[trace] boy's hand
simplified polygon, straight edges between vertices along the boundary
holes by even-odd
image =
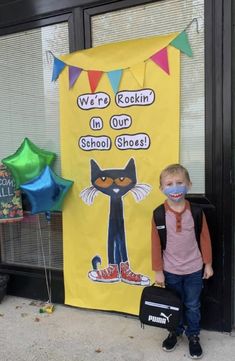
[[[213,269],[211,265],[212,264],[205,264],[204,272],[203,277],[203,279],[207,279],[211,277],[212,275],[213,277]]]
[[[163,271],[156,271],[155,274],[155,283],[159,285],[164,286],[165,284],[165,277]]]

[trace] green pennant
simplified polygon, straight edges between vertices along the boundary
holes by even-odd
[[[173,40],[170,44],[171,45],[178,49],[190,57],[194,56],[193,55],[192,50],[189,43],[187,33],[184,31],[183,31],[174,39]]]

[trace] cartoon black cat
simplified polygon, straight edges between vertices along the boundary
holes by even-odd
[[[101,169],[95,161],[91,159],[91,180],[92,186],[83,190],[80,195],[84,202],[89,205],[93,203],[95,196],[100,192],[110,197],[110,211],[109,218],[108,241],[108,267],[104,269],[97,269],[97,263],[101,263],[101,259],[98,255],[92,259],[93,270],[88,273],[88,277],[94,281],[110,283],[121,281],[133,285],[140,285],[144,286],[149,285],[150,281],[148,277],[141,274],[134,273],[130,268],[130,265],[127,252],[124,221],[123,214],[123,197],[129,192],[131,192],[137,202],[141,201],[150,191],[151,187],[146,184],[137,184],[136,171],[134,159],[130,159],[125,168],[121,169]]]

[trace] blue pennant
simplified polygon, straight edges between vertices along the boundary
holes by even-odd
[[[54,63],[53,68],[52,81],[56,81],[62,70],[63,70],[66,65],[64,62],[59,59],[55,57],[54,58]]]
[[[109,81],[110,81],[112,88],[115,94],[118,92],[119,88],[119,86],[121,79],[123,71],[123,70],[119,69],[121,70],[116,70],[108,72]]]

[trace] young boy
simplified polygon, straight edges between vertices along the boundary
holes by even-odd
[[[189,353],[191,358],[198,358],[202,357],[202,349],[199,341],[200,325],[200,296],[202,288],[202,278],[207,279],[213,275],[212,260],[211,242],[206,219],[199,206],[194,205],[201,216],[201,227],[197,238],[196,228],[198,230],[197,220],[192,217],[193,206],[185,199],[185,195],[191,187],[191,181],[187,170],[179,164],[173,164],[165,168],[160,175],[160,188],[167,198],[164,204],[165,220],[165,224],[159,226],[157,216],[159,207],[153,212],[152,231],[152,267],[156,274],[156,284],[166,285],[170,288],[174,289],[180,294],[184,307],[184,314],[181,322],[174,332],[170,332],[167,338],[163,341],[162,346],[163,350],[168,351],[173,351],[176,346],[178,337],[185,333],[189,341]],[[162,228],[166,231],[165,244],[160,237]],[[187,328],[184,328],[184,321],[186,322]]]

